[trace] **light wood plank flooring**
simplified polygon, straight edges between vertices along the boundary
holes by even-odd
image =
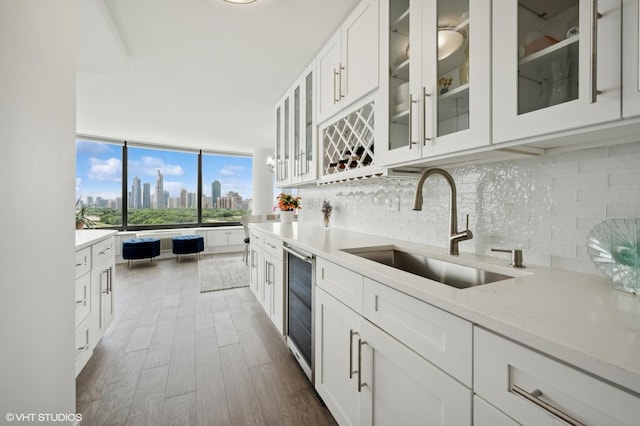
[[[335,421],[317,396],[283,341],[248,287],[200,294],[197,276],[197,260],[187,257],[178,263],[171,259],[157,261],[156,266],[138,260],[130,271],[125,264],[116,266],[116,319],[95,350],[92,357],[76,380],[77,411],[83,415],[83,425],[336,425]]]

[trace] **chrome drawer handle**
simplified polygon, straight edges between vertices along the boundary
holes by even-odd
[[[99,253],[101,255],[103,255],[113,250],[113,246],[110,246],[110,247],[104,250]]]
[[[353,379],[353,374],[357,372],[353,369],[353,336],[358,335],[359,335],[359,333],[350,329],[350,333],[349,354],[349,379]]]
[[[367,342],[360,339],[358,341],[358,369],[357,373],[358,377],[358,392],[361,392],[362,387],[367,386],[367,384],[362,382],[361,378],[362,362],[362,346],[366,344],[367,344]]]
[[[85,299],[77,301],[76,300],[76,304],[81,305],[81,304],[85,304],[87,300],[86,297]]]
[[[585,426],[584,424],[550,404],[538,398],[543,394],[539,389],[535,389],[531,394],[516,385],[511,385],[511,391],[531,402],[563,421],[573,426]]]

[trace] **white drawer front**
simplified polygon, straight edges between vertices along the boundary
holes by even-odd
[[[336,298],[357,312],[362,314],[363,306],[363,288],[364,278],[359,274],[321,258],[317,258],[316,265],[316,281],[317,285]]]
[[[473,426],[518,426],[518,423],[517,423],[476,395],[473,397]]]
[[[472,387],[472,338],[473,328],[471,323],[415,298],[365,277],[364,292],[364,316],[369,320],[434,364],[448,373],[468,387]]]
[[[283,244],[281,240],[269,236],[265,236],[264,239],[264,247],[263,245],[264,250],[272,256],[278,259],[283,260]]]
[[[566,425],[558,418],[563,414],[567,415],[586,425],[637,425],[640,418],[640,399],[578,370],[511,341],[476,327],[474,334],[474,381],[475,392],[518,422],[527,425]],[[541,393],[533,402],[518,393],[515,387],[531,394]],[[556,415],[549,411],[555,409],[562,414]],[[542,408],[542,404],[548,404],[549,409]]]
[[[111,263],[115,261],[115,241],[113,237],[111,237],[99,242],[92,246],[92,261],[94,265],[98,265],[106,262]]]
[[[90,288],[91,278],[91,274],[86,274],[76,280],[76,289],[75,293],[76,309],[76,318],[75,323],[76,327],[86,318],[88,317],[91,311],[91,293]]]
[[[91,268],[91,247],[86,247],[86,248],[76,251],[75,272],[75,277],[78,278],[88,272]]]
[[[75,373],[76,377],[90,358],[92,354],[92,350],[90,346],[90,332],[91,322],[89,318],[80,324],[76,329],[76,333],[75,342],[76,346],[75,355]]]

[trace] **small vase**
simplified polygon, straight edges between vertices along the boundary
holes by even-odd
[[[324,227],[327,228],[329,227],[330,217],[330,215],[324,215],[323,218]]]
[[[290,211],[280,211],[280,222],[284,224],[291,224],[293,221],[294,211],[292,210],[288,210]]]

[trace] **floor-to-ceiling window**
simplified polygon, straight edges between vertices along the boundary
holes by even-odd
[[[175,227],[204,226],[216,226],[239,223],[241,215],[251,212],[252,170],[252,158],[248,156],[165,148],[156,146],[129,144],[121,142],[79,137],[76,142],[76,167],[77,171],[76,188],[76,197],[89,207],[89,215],[98,227],[110,227],[132,230]]]

